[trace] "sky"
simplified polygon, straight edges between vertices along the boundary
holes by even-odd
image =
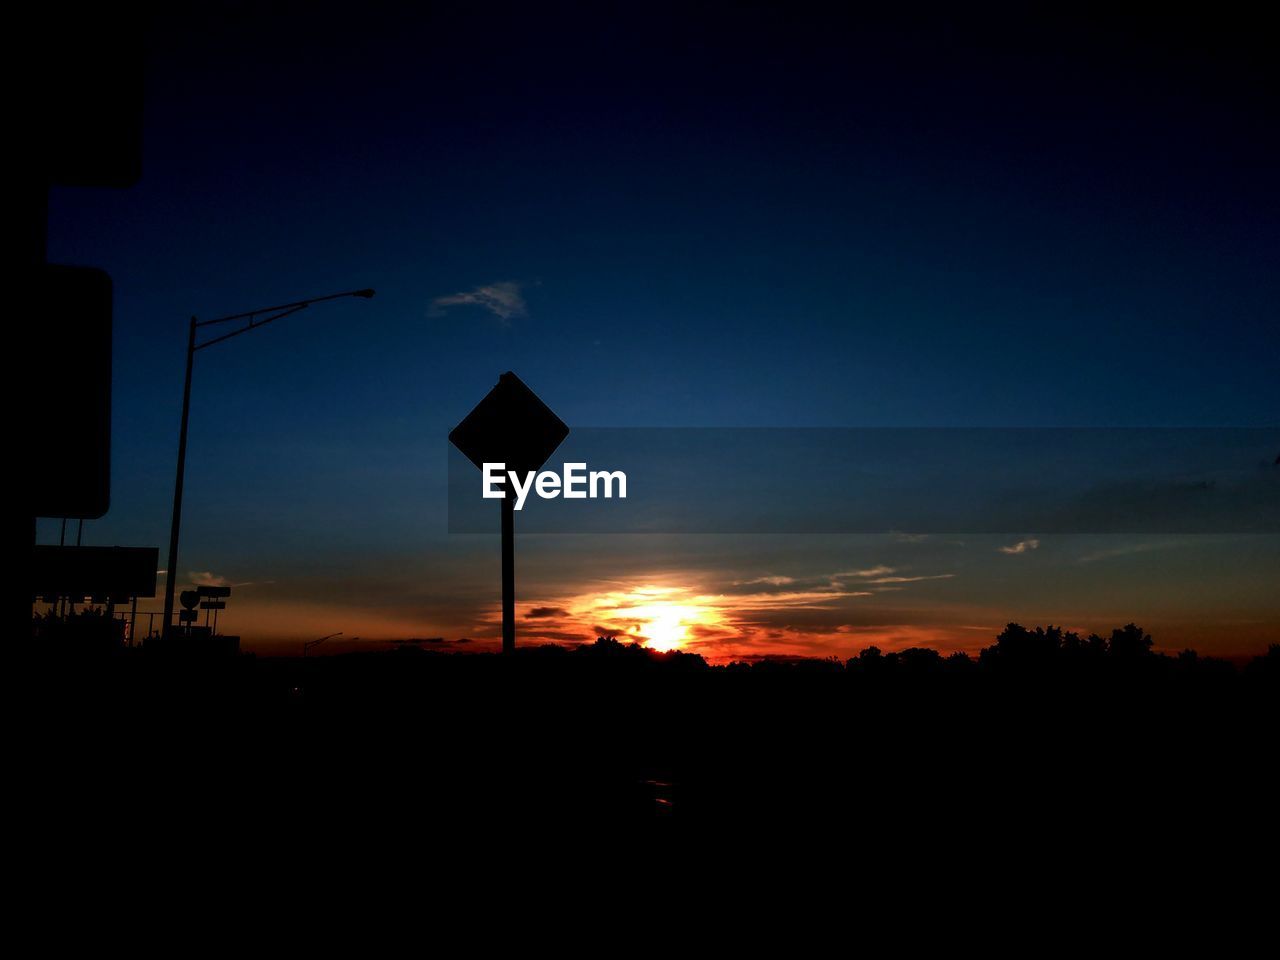
[[[1090,24],[956,13],[907,21],[852,19],[761,4],[594,9],[586,6],[424,5],[416,12],[377,3],[331,16],[313,4],[219,4],[153,17],[147,28],[143,179],[128,190],[54,188],[49,199],[49,261],[102,266],[115,281],[112,508],[85,526],[84,543],[167,546],[187,321],[367,286],[377,298],[326,303],[196,356],[179,581],[234,585],[223,626],[259,652],[296,652],[304,640],[343,630],[332,649],[427,637],[443,648],[492,649],[499,635],[497,537],[447,533],[447,432],[511,369],[572,427],[1253,427],[1277,425],[1278,145],[1274,65],[1250,24],[1102,18]],[[538,534],[518,538],[519,640],[576,643],[606,632],[725,659],[779,654],[846,657],[867,645],[977,650],[1011,620],[1104,631],[1136,619],[1162,648],[1244,656],[1280,639],[1280,539],[1273,535],[948,535],[918,531],[874,535]],[[58,521],[42,520],[40,542],[57,542]]]

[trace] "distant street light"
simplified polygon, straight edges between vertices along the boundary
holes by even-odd
[[[321,637],[317,639],[305,642],[303,648],[303,658],[305,659],[310,649],[321,644],[330,639],[343,635],[342,630],[336,633]],[[355,640],[360,639],[356,637],[350,639]]]
[[[163,635],[167,639],[171,634],[175,585],[178,579],[178,549],[183,491],[194,353],[302,310],[315,303],[349,297],[372,298],[375,294],[374,289],[362,289],[298,301],[200,322],[194,315],[190,320],[184,389],[166,581],[163,628]],[[247,324],[197,345],[196,340],[198,328],[230,322],[247,319]],[[272,314],[261,321],[256,318],[263,314]]]

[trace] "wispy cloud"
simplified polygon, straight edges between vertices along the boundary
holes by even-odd
[[[467,306],[479,306],[491,312],[507,325],[513,319],[527,315],[527,307],[518,282],[504,281],[480,286],[472,290],[439,297],[432,301],[429,312],[433,316],[442,316],[450,307]]]
[[[189,571],[188,576],[190,583],[196,586],[245,587],[261,584],[274,584],[275,580],[233,582],[227,577],[207,571]]]
[[[529,618],[539,619],[546,618],[560,618],[572,616],[567,610],[561,607],[553,607],[546,606],[542,607],[535,607],[525,612],[524,617]]]
[[[900,584],[937,580],[952,579],[956,575],[952,573],[945,574],[913,576],[889,576],[871,579],[866,582],[870,584]]]
[[[857,578],[863,579],[883,576],[894,572],[895,568],[883,565],[877,566],[865,569],[840,572],[832,575],[832,579]]]
[[[735,580],[726,589],[740,602],[754,594],[774,598],[807,596],[824,598],[870,596],[866,591],[882,592],[901,589],[901,585],[927,581],[953,579],[954,573],[926,575],[903,575],[898,568],[886,565],[877,565],[869,567],[801,578],[787,576],[767,575],[744,580]]]
[[[1019,555],[1027,553],[1038,548],[1040,544],[1039,540],[1034,538],[1020,541],[1012,545],[1002,546],[998,548],[999,552],[1010,555]]]
[[[1084,564],[1126,556],[1180,547],[1185,545],[1186,541],[1152,541],[1126,544],[1118,547],[1099,551],[1082,556],[1076,562]]]
[[[231,581],[226,577],[214,574],[208,571],[190,571],[188,575],[191,582],[197,586],[231,586]]]

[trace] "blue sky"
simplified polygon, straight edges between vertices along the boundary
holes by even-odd
[[[487,610],[487,544],[444,535],[444,435],[508,368],[518,372],[570,426],[1253,426],[1275,424],[1276,105],[1261,83],[1269,68],[1221,38],[1036,22],[834,23],[755,7],[621,13],[369,9],[356,22],[243,4],[172,16],[152,25],[142,180],[128,191],[56,189],[50,198],[49,260],[97,265],[111,272],[116,290],[113,509],[86,529],[89,542],[163,545],[166,541],[187,322],[301,297],[373,285],[374,301],[337,301],[198,355],[181,570],[259,584],[260,597],[313,577],[347,583],[352,600],[367,580],[411,568],[405,631],[482,633],[483,612],[436,608],[426,580],[475,583],[475,610]],[[758,540],[717,582],[776,574],[783,549]],[[650,552],[650,574],[706,568],[701,541]],[[1265,579],[1276,570],[1270,541],[1232,564],[1233,579]],[[1158,566],[1128,571],[1141,608],[1163,574]],[[1003,599],[994,572],[980,591],[987,624]],[[1256,594],[1236,604],[1264,621],[1276,612]],[[579,553],[593,570],[602,548],[588,537]],[[912,623],[908,611],[885,610],[884,623]],[[586,593],[563,569],[560,593]],[[886,546],[850,541],[850,555]]]

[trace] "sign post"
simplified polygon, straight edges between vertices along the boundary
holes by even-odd
[[[196,623],[198,614],[196,608],[200,598],[196,590],[187,590],[180,594],[179,601],[184,609],[179,614],[179,622],[185,626],[185,631],[189,635],[191,631],[191,625]]]
[[[502,559],[501,563],[503,624],[502,629],[502,648],[504,653],[512,653],[515,645],[515,598],[514,575],[514,496],[509,490],[501,500],[502,520],[501,526],[502,538]]]
[[[497,384],[449,435],[449,441],[478,468],[483,469],[485,463],[504,463],[505,469],[523,474],[539,470],[568,434],[569,429],[532,390],[511,371],[501,375]],[[514,537],[514,493],[508,489],[501,500],[502,518],[501,578],[502,582],[503,653],[514,652],[515,639]]]
[[[216,636],[217,632],[218,611],[226,608],[226,600],[231,594],[231,586],[202,585],[198,587],[196,592],[201,599],[199,606],[206,611],[206,626],[209,626],[209,615],[208,611],[213,610],[212,634]]]

